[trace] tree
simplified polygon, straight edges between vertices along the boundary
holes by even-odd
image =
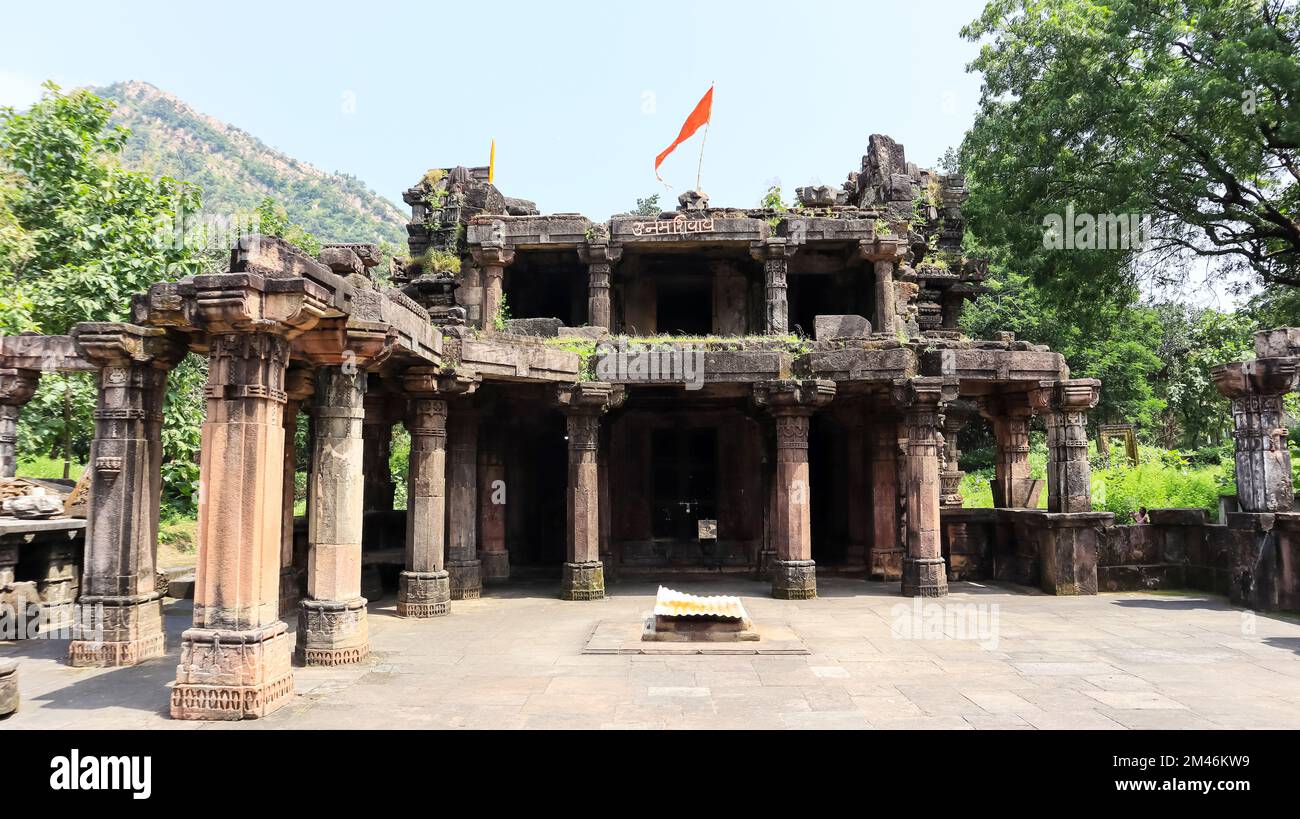
[[[662,209],[660,203],[660,194],[656,193],[644,198],[638,198],[636,201],[636,206],[631,215],[644,216],[658,216]]]
[[[1217,258],[1226,267],[1250,270],[1265,282],[1300,287],[1300,104],[1300,13],[1292,0],[991,0],[979,18],[963,28],[963,37],[985,43],[971,68],[985,75],[979,110],[960,152],[972,193],[965,212],[972,228],[986,243],[1005,245],[1035,282],[1086,305],[1098,303],[1097,295],[1119,301],[1141,275],[1182,279],[1186,274],[1177,258],[1192,255]],[[1151,217],[1150,255],[1130,246],[1075,252],[1044,249],[1044,217],[1066,214],[1068,205],[1077,215],[1145,214]]]
[[[24,113],[0,108],[0,306],[0,331],[66,334],[76,322],[127,320],[131,296],[156,282],[195,272],[201,264],[185,237],[186,218],[199,210],[199,191],[175,180],[126,171],[115,161],[127,135],[123,129],[108,127],[112,105],[84,89],[65,94],[49,83],[44,97]],[[21,455],[54,454],[61,449],[65,462],[88,456],[96,388],[88,377],[48,374],[21,416]],[[188,392],[166,412],[165,447],[170,471],[183,468],[176,462],[195,458],[202,407]],[[173,372],[172,383],[193,381],[193,366]],[[194,438],[192,448],[178,443]]]

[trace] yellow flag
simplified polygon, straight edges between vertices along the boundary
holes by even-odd
[[[495,154],[495,139],[492,139],[491,143],[489,167],[489,183],[494,183]]]

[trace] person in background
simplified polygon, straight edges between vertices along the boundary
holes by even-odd
[[[1135,524],[1149,524],[1148,512],[1145,507],[1140,507],[1135,514],[1134,521]]]

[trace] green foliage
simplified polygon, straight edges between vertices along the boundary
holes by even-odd
[[[1121,300],[1142,269],[1157,275],[1183,279],[1189,266],[1178,266],[1176,257],[1197,254],[1246,267],[1268,281],[1300,285],[1300,223],[1295,216],[1300,195],[1300,110],[1291,99],[1300,84],[1300,11],[1292,0],[992,0],[962,34],[984,44],[970,69],[984,73],[980,107],[960,150],[971,194],[964,211],[973,230],[986,242],[1010,248],[1021,272],[1086,309],[1093,302]],[[1071,204],[1076,213],[1152,215],[1155,253],[1140,260],[1135,250],[1049,251],[1043,247],[1044,216],[1064,213]]]
[[[1217,515],[1219,494],[1231,492],[1231,471],[1219,466],[1193,466],[1178,458],[1176,453],[1167,453],[1168,457],[1146,459],[1135,466],[1121,465],[1094,471],[1092,485],[1094,510],[1114,512],[1119,523],[1131,522],[1137,509],[1184,508],[1201,508]]]
[[[126,320],[131,296],[154,283],[201,270],[206,262],[176,235],[200,204],[199,192],[192,186],[123,169],[117,159],[129,134],[109,124],[112,104],[82,89],[65,94],[49,83],[44,97],[25,113],[0,109],[0,279],[0,331],[66,334],[76,322]],[[67,455],[74,475],[89,458],[97,386],[89,375],[50,374],[42,376],[37,392],[25,407],[19,422],[19,457],[26,470]],[[197,450],[206,364],[193,357],[171,373],[163,428],[163,501],[177,509],[192,510],[197,488]]]
[[[494,315],[492,319],[495,330],[503,333],[511,317],[506,295],[503,291],[500,296],[500,300]]]
[[[3,224],[8,225],[0,257],[8,267],[0,272],[6,294],[4,325],[34,324],[47,334],[64,334],[78,321],[119,320],[128,316],[130,296],[153,283],[193,272],[196,266],[185,243],[173,240],[175,228],[199,209],[199,191],[172,179],[123,170],[115,160],[127,136],[121,128],[109,128],[111,104],[82,89],[65,94],[49,83],[44,97],[26,113],[0,108],[0,164],[7,176]]]
[[[265,235],[279,237],[311,256],[317,256],[321,250],[321,242],[304,228],[290,221],[287,210],[282,204],[270,197],[266,197],[260,202],[256,211],[258,232]]]
[[[662,208],[660,204],[660,194],[656,193],[644,198],[637,198],[636,205],[631,215],[650,217],[657,216],[662,212]]]
[[[423,270],[427,272],[448,273],[454,274],[460,272],[462,263],[459,255],[450,251],[435,248],[429,250],[417,260]]]

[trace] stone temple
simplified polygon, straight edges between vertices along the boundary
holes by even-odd
[[[1238,447],[1238,505],[1216,526],[1200,511],[1156,510],[1149,527],[1116,526],[1112,515],[1092,511],[1086,425],[1101,384],[1073,377],[1061,355],[1008,334],[973,341],[958,331],[963,304],[980,294],[987,264],[961,255],[963,178],[916,168],[893,139],[872,135],[860,166],[840,188],[802,187],[792,210],[715,207],[698,191],[684,194],[672,212],[616,216],[601,223],[573,213],[541,215],[531,202],[503,196],[479,167],[432,170],[411,190],[410,259],[383,281],[373,245],[329,245],[314,259],[274,237],[247,236],[233,249],[228,272],[157,284],[135,298],[130,323],[83,323],[68,336],[0,338],[0,468],[13,475],[15,421],[43,371],[93,372],[100,382],[84,542],[77,524],[0,519],[0,594],[30,593],[52,607],[74,598],[97,615],[73,626],[72,665],[130,665],[163,653],[162,588],[155,571],[165,373],[190,351],[209,358],[193,626],[184,633],[170,712],[181,719],[236,719],[266,715],[293,695],[293,665],[354,664],[368,655],[367,598],[395,591],[401,617],[435,618],[513,578],[552,577],[563,600],[596,601],[621,576],[730,572],[762,576],[778,599],[814,599],[819,571],[894,582],[905,596],[942,597],[950,580],[990,579],[1036,586],[1051,594],[1095,594],[1098,590],[1196,586],[1264,610],[1300,608],[1293,500],[1279,401],[1296,386],[1300,331],[1261,333],[1261,360],[1216,370],[1216,382],[1233,401]],[[995,509],[963,509],[957,434],[966,423],[988,423],[996,441]],[[301,412],[309,418],[312,442],[307,520],[294,521],[294,434]],[[397,423],[411,439],[405,511],[396,511],[388,454]],[[1028,461],[1030,423],[1045,424],[1049,448],[1045,510]],[[59,529],[57,549],[31,533]]]

